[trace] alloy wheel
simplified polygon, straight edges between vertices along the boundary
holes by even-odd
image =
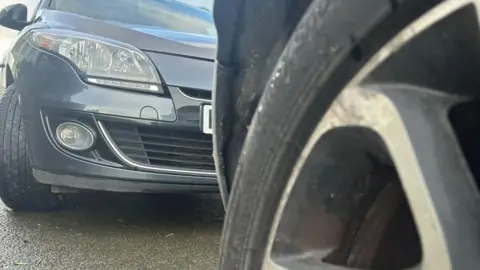
[[[480,58],[479,1],[451,0],[443,2],[414,22],[383,47],[339,94],[312,134],[291,175],[272,226],[263,269],[419,269],[423,270],[476,269],[480,263],[480,198],[469,148],[462,135],[467,127],[464,120],[476,112],[476,83],[461,81],[459,72],[475,74]],[[401,235],[404,239],[388,240],[392,235]],[[437,50],[446,55],[436,55]]]

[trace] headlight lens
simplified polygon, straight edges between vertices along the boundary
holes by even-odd
[[[100,84],[109,86],[158,92],[162,89],[159,87],[160,81],[155,68],[149,58],[136,48],[127,44],[105,39],[100,37],[92,36],[76,32],[61,30],[34,30],[30,35],[32,43],[36,46],[60,55],[70,60],[86,78],[91,83]]]

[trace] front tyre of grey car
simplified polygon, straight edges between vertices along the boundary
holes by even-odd
[[[4,204],[13,210],[32,211],[46,211],[55,209],[58,205],[59,201],[58,195],[51,192],[50,186],[44,185],[36,182],[33,175],[28,156],[25,130],[20,108],[18,92],[16,90],[15,84],[11,84],[6,90],[0,99],[0,197]]]
[[[247,71],[231,75],[232,84],[217,83],[216,99],[222,91],[232,93],[234,103],[230,112],[216,101],[216,117],[219,109],[233,123],[225,133],[225,125],[214,127],[214,133],[226,143],[216,142],[223,167],[217,169],[226,176],[229,197],[221,248],[220,269],[336,269],[340,270],[363,269],[385,270],[420,269],[425,270],[478,269],[480,262],[480,199],[478,185],[480,171],[477,166],[480,150],[479,138],[480,50],[480,0],[401,0],[335,1],[313,0],[300,19],[278,57],[272,71],[257,63],[257,73],[268,72],[265,83],[252,85]],[[219,54],[219,66],[249,62],[241,48],[250,29],[245,21],[259,19],[248,15],[252,5],[260,5],[259,1],[244,0],[235,31],[241,29],[232,50],[235,60],[230,62],[222,58],[222,47]],[[245,91],[261,94],[259,100],[244,98]],[[245,121],[246,109],[254,106],[254,114]],[[221,24],[221,9],[217,5],[217,26]],[[219,45],[222,46],[222,30],[219,26]],[[221,89],[228,84],[231,89]]]

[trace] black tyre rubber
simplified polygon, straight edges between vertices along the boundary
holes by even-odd
[[[372,55],[400,30],[434,5],[436,1],[384,1],[314,1],[293,33],[282,54],[261,99],[254,116],[237,166],[230,196],[221,247],[220,270],[242,269],[261,269],[270,229],[284,189],[288,179],[299,156],[314,128],[338,93]],[[345,45],[353,40],[353,44]]]
[[[6,206],[15,210],[38,211],[46,211],[55,209],[58,204],[58,196],[52,193],[49,186],[35,182],[27,152],[27,146],[25,133],[23,123],[21,116],[18,95],[13,84],[6,89],[0,100],[0,193],[0,197]]]

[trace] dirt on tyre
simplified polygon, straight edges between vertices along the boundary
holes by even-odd
[[[34,211],[47,211],[55,209],[58,205],[59,200],[57,195],[51,193],[50,186],[44,185],[35,181],[27,151],[27,143],[21,113],[18,95],[14,85],[10,85],[5,91],[0,100],[0,197],[4,204],[13,210]]]

